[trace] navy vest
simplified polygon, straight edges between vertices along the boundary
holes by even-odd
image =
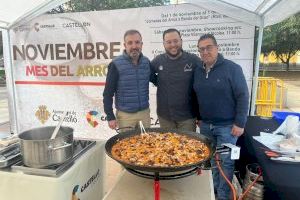
[[[113,60],[113,62],[118,70],[119,76],[118,84],[116,93],[115,100],[116,109],[121,111],[134,113],[138,111],[143,110],[149,107],[149,90],[150,68],[150,62],[148,58],[142,55],[140,57],[137,65],[133,65],[131,60],[127,54],[123,53],[123,55],[119,56]]]

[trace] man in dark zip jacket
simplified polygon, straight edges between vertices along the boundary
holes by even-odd
[[[179,31],[175,29],[169,29],[163,32],[163,42],[166,53],[156,56],[151,62],[151,66],[152,74],[151,79],[153,79],[153,74],[155,74],[156,82],[151,81],[157,86],[157,113],[160,125],[161,128],[179,130],[195,131],[196,127],[197,107],[198,107],[195,94],[193,90],[193,78],[194,70],[198,67],[200,67],[200,59],[195,55],[182,50],[182,40]]]
[[[133,128],[137,126],[139,121],[142,121],[145,127],[150,127],[149,91],[150,69],[150,60],[141,53],[143,44],[141,34],[136,30],[128,30],[124,35],[124,45],[125,49],[122,55],[117,57],[109,64],[105,87],[103,95],[104,110],[107,116],[108,124],[111,129],[116,129],[118,126],[122,131],[129,130],[125,127],[131,127]],[[115,97],[116,116],[114,115],[112,106],[113,102],[113,97]]]
[[[198,50],[203,62],[201,67],[196,69],[194,76],[194,82],[193,86],[197,96],[199,106],[199,110],[201,118],[200,127],[200,132],[205,135],[212,138],[218,147],[219,146],[224,143],[230,143],[235,145],[238,137],[243,134],[248,112],[249,102],[249,96],[247,84],[241,67],[237,64],[229,60],[224,59],[222,55],[218,53],[218,48],[216,40],[214,36],[210,34],[203,34],[198,41]],[[230,194],[230,189],[225,180],[215,167],[214,159],[212,158],[211,163],[213,167],[213,177],[215,193],[217,194],[218,200],[231,199]],[[220,155],[221,159],[222,167],[228,179],[231,181],[233,177],[234,167],[234,161],[230,159],[230,154],[226,155]]]

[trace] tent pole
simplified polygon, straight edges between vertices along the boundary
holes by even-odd
[[[255,73],[253,77],[252,97],[251,100],[250,114],[252,117],[255,113],[255,108],[257,93],[258,82],[259,64],[259,60],[261,52],[262,41],[263,33],[263,24],[262,22],[259,28],[258,42],[256,54],[255,67]]]
[[[14,81],[12,64],[11,49],[11,42],[10,37],[9,30],[2,30],[3,48],[4,63],[6,78],[6,85],[8,96],[9,117],[10,119],[10,131],[14,133],[15,134],[19,133],[18,131],[17,121],[17,117],[16,94]]]

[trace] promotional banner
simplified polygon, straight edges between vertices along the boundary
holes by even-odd
[[[143,53],[151,60],[157,55],[163,53],[162,35],[163,31],[169,28],[176,28],[182,33],[183,49],[189,52],[197,54],[197,42],[200,36],[205,33],[211,33],[215,35],[221,52],[225,58],[230,59],[241,65],[251,92],[253,69],[254,35],[255,27],[240,22],[213,11],[203,9],[190,4],[167,6],[92,12],[58,14],[54,15],[43,15],[22,26],[16,28],[11,31],[13,70],[13,78],[15,82],[15,90],[17,113],[17,125],[20,132],[37,127],[46,126],[56,126],[64,110],[69,112],[64,120],[63,125],[73,127],[75,131],[75,137],[99,139],[107,139],[117,133],[108,127],[105,114],[103,110],[103,92],[107,71],[107,67],[111,60],[123,52],[123,34],[130,29],[136,29],[141,32],[143,39]],[[156,88],[150,83],[150,103],[152,126],[159,126],[156,114]]]

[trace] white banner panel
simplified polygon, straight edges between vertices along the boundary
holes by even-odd
[[[74,127],[76,137],[100,139],[107,139],[116,133],[108,128],[103,109],[102,96],[107,70],[107,66],[111,59],[123,52],[123,33],[129,29],[136,29],[140,31],[143,37],[143,53],[151,59],[164,51],[162,43],[162,32],[169,28],[176,28],[182,33],[183,45],[184,50],[197,54],[197,42],[200,36],[205,33],[215,33],[221,51],[226,58],[231,59],[241,64],[249,85],[252,85],[253,59],[254,27],[237,21],[212,11],[206,10],[190,4],[177,5],[143,8],[93,12],[46,15],[36,18],[29,23],[21,26],[11,31],[13,68],[13,76],[16,86],[17,126],[21,132],[35,127],[54,125],[58,123],[60,116],[64,110],[69,111],[63,125]],[[155,94],[156,90],[150,83],[150,97],[152,124],[157,125]]]

